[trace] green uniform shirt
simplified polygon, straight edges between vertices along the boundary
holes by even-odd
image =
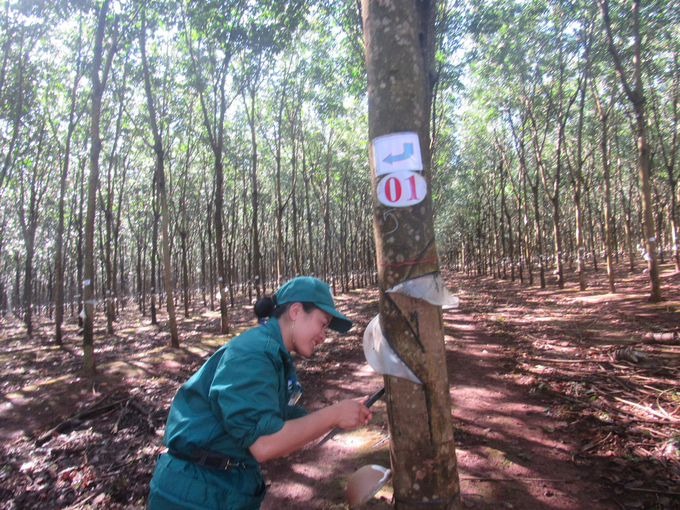
[[[260,472],[259,465],[248,449],[260,436],[273,434],[282,428],[286,420],[300,417],[307,414],[301,406],[289,405],[292,391],[299,387],[292,360],[283,343],[278,321],[271,318],[266,325],[254,328],[236,337],[221,348],[179,389],[172,403],[165,430],[164,443],[172,451],[189,455],[194,449],[203,449],[223,454],[246,464],[246,468],[233,468],[226,472],[200,467],[164,454],[159,460],[151,484],[150,508],[154,507],[154,500],[166,500],[154,508],[167,508],[170,501],[180,508],[196,508],[235,509],[258,508],[266,490]]]

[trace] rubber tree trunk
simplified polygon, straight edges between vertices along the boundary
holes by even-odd
[[[157,325],[157,310],[156,297],[159,291],[156,280],[156,263],[158,256],[157,252],[158,226],[160,215],[158,211],[157,199],[157,195],[156,191],[157,187],[156,178],[157,174],[154,172],[152,188],[151,190],[152,196],[153,225],[152,232],[152,241],[150,279],[150,306],[151,322],[153,325]]]
[[[107,78],[117,46],[117,30],[115,26],[111,43],[107,50],[104,68],[100,75],[103,57],[103,45],[106,28],[107,15],[110,2],[105,0],[102,4],[99,14],[98,25],[95,42],[91,76],[92,86],[91,140],[90,161],[90,173],[88,187],[87,208],[85,226],[85,263],[84,267],[83,296],[85,316],[83,330],[83,374],[92,376],[96,371],[96,367],[93,344],[95,300],[94,287],[94,240],[96,201],[99,182],[99,160],[102,144],[100,134],[100,124],[102,100]]]
[[[165,180],[164,163],[164,152],[161,133],[156,118],[156,112],[146,52],[145,10],[142,10],[142,28],[140,36],[140,44],[143,68],[144,82],[150,121],[154,143],[156,183],[161,204],[161,222],[165,287],[167,294],[166,305],[171,336],[171,346],[179,349],[179,340],[174,301],[174,289],[172,275],[172,266],[169,233],[169,213]]]
[[[423,175],[428,183],[428,193],[423,201],[412,207],[394,208],[383,206],[377,199],[374,155],[371,150],[370,162],[374,211],[374,226],[380,295],[380,314],[382,331],[402,357],[425,384],[420,385],[404,379],[385,376],[388,415],[391,438],[390,447],[396,510],[421,508],[440,509],[461,508],[449,389],[445,358],[442,310],[425,301],[398,294],[386,294],[386,290],[406,279],[438,271],[439,265],[435,243],[432,212],[429,123],[434,72],[434,29],[435,1],[400,0],[396,1],[362,0],[369,102],[369,139],[396,132],[414,132],[418,134],[423,160]]]
[[[625,93],[633,107],[635,119],[635,133],[637,144],[637,170],[639,175],[643,214],[643,226],[645,238],[646,252],[645,257],[647,261],[650,280],[650,302],[658,302],[662,300],[662,296],[657,255],[658,240],[655,233],[653,217],[653,204],[651,196],[651,180],[650,176],[651,158],[651,149],[647,140],[647,134],[645,104],[645,98],[642,77],[642,37],[640,27],[640,16],[641,0],[633,0],[631,10],[631,21],[634,43],[634,52],[632,77],[627,74],[614,41],[607,0],[598,0],[608,43],[608,48],[614,62],[614,66],[621,80]]]
[[[257,299],[261,297],[263,279],[261,275],[262,256],[260,248],[260,238],[258,222],[259,208],[259,197],[257,173],[258,171],[258,151],[256,131],[256,120],[255,113],[257,89],[259,80],[259,68],[255,76],[251,77],[251,81],[248,87],[248,92],[251,105],[249,114],[247,114],[250,129],[251,139],[251,182],[252,186],[251,195],[252,217],[251,239],[252,247],[252,284],[251,289],[255,290]]]
[[[64,158],[60,182],[60,189],[58,205],[58,222],[56,234],[55,271],[55,341],[56,345],[62,346],[62,328],[64,313],[64,293],[63,242],[65,201],[71,149],[71,144],[76,125],[75,120],[75,115],[78,85],[82,76],[80,52],[81,42],[79,37],[78,44],[78,56],[74,81],[70,97],[69,119],[67,135],[64,146]]]
[[[605,205],[605,237],[606,259],[608,278],[608,288],[610,293],[616,293],[614,269],[612,258],[613,247],[612,232],[611,193],[611,183],[609,153],[608,128],[608,114],[602,110],[598,102],[598,107],[601,123],[601,147],[603,176],[605,188],[604,207]]]

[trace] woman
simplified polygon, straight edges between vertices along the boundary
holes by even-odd
[[[328,284],[312,277],[298,277],[283,285],[274,296],[259,300],[254,307],[259,318],[272,317],[269,321],[234,338],[214,354],[178,391],[171,406],[163,440],[169,453],[160,455],[150,484],[149,509],[224,509],[233,510],[258,509],[266,492],[259,465],[263,461],[289,454],[336,427],[351,429],[368,423],[372,412],[362,404],[367,400],[344,400],[308,415],[296,402],[302,392],[290,355],[292,351],[309,358],[316,346],[324,341],[326,328],[345,333],[352,327],[351,321],[336,310]]]

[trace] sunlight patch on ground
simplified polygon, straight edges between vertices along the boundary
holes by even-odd
[[[364,437],[362,436],[346,434],[336,436],[333,440],[334,442],[341,446],[351,448],[355,448],[364,445],[366,441]]]
[[[376,445],[385,438],[386,434],[381,430],[370,430],[365,427],[361,427],[352,431],[340,432],[332,439],[322,447],[322,449],[326,447],[337,448],[353,452],[354,455],[358,455],[362,452],[374,451],[378,451]],[[387,446],[390,444],[385,441],[381,445]]]
[[[630,303],[635,301],[641,298],[641,296],[632,296],[629,294],[624,295],[620,294],[604,294],[585,296],[586,295],[572,296],[568,302],[588,303],[592,304],[599,303],[607,304],[619,302]]]
[[[560,317],[546,316],[540,317],[527,315],[521,319],[516,319],[520,322],[543,322],[548,323],[553,322],[557,320],[563,320],[565,317]]]
[[[359,367],[352,373],[355,375],[364,377],[365,376],[378,376],[382,375],[380,374],[373,369],[368,363],[364,363],[366,364],[359,365]]]
[[[125,331],[129,331],[131,333],[135,335],[139,335],[142,333],[150,332],[154,332],[157,330],[157,326],[149,324],[150,325],[143,326],[141,325],[119,332],[122,333]]]
[[[286,486],[286,492],[294,495],[296,500],[301,501],[309,501],[314,497],[315,493],[314,489],[302,483],[292,482]]]
[[[317,466],[306,464],[296,463],[291,464],[291,469],[295,472],[307,476],[317,478],[321,478],[327,475],[327,469],[322,469],[326,465]]]

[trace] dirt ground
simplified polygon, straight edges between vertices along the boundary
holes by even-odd
[[[450,289],[461,298],[461,308],[444,312],[447,357],[463,509],[680,509],[680,319],[680,274],[662,266],[663,304],[647,304],[648,279],[641,269],[630,275],[622,266],[617,274],[617,294],[606,293],[606,272],[588,272],[588,291],[579,292],[575,275],[571,274],[563,291],[550,282],[546,290],[517,282],[443,271]],[[227,339],[218,335],[219,315],[199,308],[191,319],[180,318],[181,350],[170,349],[168,331],[152,325],[130,302],[122,312],[113,337],[96,331],[97,377],[81,378],[81,340],[73,317],[66,326],[65,348],[52,346],[50,318],[43,317],[32,340],[26,338],[22,325],[10,315],[0,320],[0,367],[3,373],[0,406],[0,509],[67,508],[144,509],[156,455],[162,451],[163,426],[174,391]],[[378,400],[370,426],[339,435],[319,448],[307,447],[289,456],[262,464],[269,489],[263,510],[309,509],[347,509],[344,490],[349,476],[366,463],[389,467],[389,444],[385,403]],[[371,287],[336,296],[336,303],[357,324],[348,334],[331,336],[309,360],[296,358],[298,375],[306,390],[300,402],[312,411],[339,399],[369,395],[382,386],[382,378],[369,368],[363,356],[362,333],[377,312],[377,289]],[[250,307],[243,304],[229,311],[234,334],[254,325]],[[383,510],[393,506],[390,483],[363,507]]]

